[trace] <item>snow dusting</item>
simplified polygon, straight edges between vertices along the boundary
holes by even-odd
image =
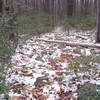
[[[52,43],[43,41],[39,41],[36,37],[32,37],[32,38],[28,40],[20,47],[18,46],[15,53],[12,57],[11,61],[9,65],[9,70],[8,70],[6,79],[9,84],[10,88],[9,95],[12,98],[16,96],[17,97],[30,98],[28,99],[23,99],[26,100],[77,100],[77,94],[76,90],[77,90],[79,85],[83,85],[86,83],[94,84],[100,86],[100,78],[99,74],[94,72],[92,69],[92,64],[94,67],[94,64],[97,71],[100,72],[100,61],[95,61],[95,63],[89,63],[90,68],[85,72],[86,71],[81,72],[78,70],[77,74],[76,74],[74,69],[69,67],[70,62],[74,59],[80,58],[82,56],[88,56],[86,57],[93,55],[94,53],[96,57],[97,56],[100,55],[95,53],[100,52],[100,50],[98,49],[91,48],[75,47],[68,46],[62,43],[63,44],[57,43]],[[72,30],[68,33],[69,32],[58,32],[59,29],[57,29],[57,33],[55,30],[54,32],[40,35],[41,40],[42,39],[49,40],[59,40],[72,41],[74,42],[95,43],[93,35],[91,35],[91,31],[78,31]],[[80,64],[80,65],[82,69],[84,64]],[[88,62],[84,63],[87,64],[87,63]]]

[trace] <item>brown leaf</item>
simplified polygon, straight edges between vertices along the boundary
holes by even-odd
[[[43,90],[39,88],[40,89],[34,89],[31,91],[33,98],[36,98],[38,100],[47,100],[47,96],[44,96],[43,94]]]
[[[69,54],[61,54],[61,59],[68,60],[72,59],[73,57],[73,55]]]
[[[9,97],[9,100],[31,100],[31,98],[27,97],[23,97],[19,96],[21,97],[13,96],[15,97]]]
[[[18,74],[21,76],[25,76],[29,77],[33,76],[32,73],[22,73]]]

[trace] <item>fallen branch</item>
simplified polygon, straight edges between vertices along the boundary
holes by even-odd
[[[73,47],[77,46],[86,47],[99,48],[100,48],[100,44],[88,43],[84,43],[72,42],[61,41],[55,40],[47,40],[39,38],[36,40],[42,41],[54,43],[58,43],[65,44],[68,46],[72,46]]]
[[[87,37],[78,35],[78,36],[75,37],[80,38],[84,40],[87,40]]]

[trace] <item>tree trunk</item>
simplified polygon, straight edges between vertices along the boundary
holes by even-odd
[[[0,0],[0,13],[2,13],[2,10],[3,2],[4,1]]]
[[[100,0],[97,0],[97,31],[96,38],[96,42],[100,43]]]
[[[67,15],[69,16],[73,16],[74,8],[74,0],[67,0]]]

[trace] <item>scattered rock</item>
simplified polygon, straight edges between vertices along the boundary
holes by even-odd
[[[48,77],[47,79],[44,75],[44,77],[39,77],[37,78],[35,83],[33,84],[37,87],[35,88],[38,88],[42,87],[48,84]]]

